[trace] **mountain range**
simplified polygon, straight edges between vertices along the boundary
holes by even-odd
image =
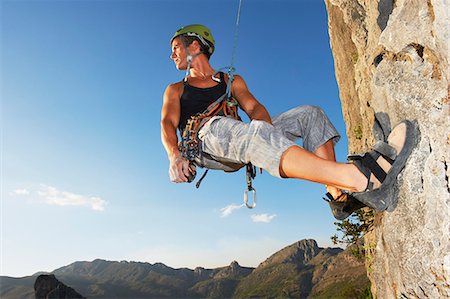
[[[194,269],[183,268],[175,269],[160,263],[154,264],[139,262],[95,260],[91,262],[76,262],[50,272],[59,280],[87,298],[256,298],[280,297],[291,298],[364,298],[364,293],[368,288],[369,282],[363,260],[355,258],[349,249],[333,248],[320,248],[313,239],[299,241],[278,251],[263,262],[256,268],[242,267],[235,260],[228,266],[212,269],[198,267]],[[5,299],[14,298],[35,298],[34,283],[40,272],[33,275],[21,278],[1,277],[0,297]]]

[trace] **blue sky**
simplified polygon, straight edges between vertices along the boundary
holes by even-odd
[[[195,23],[205,24],[213,31],[217,48],[210,61],[215,68],[230,65],[238,1],[181,1],[174,0],[120,1],[1,1],[1,107],[2,149],[1,232],[1,275],[24,276],[40,271],[49,271],[78,260],[108,259],[164,263],[173,267],[216,267],[228,265],[234,260],[245,266],[256,266],[275,251],[304,238],[314,238],[323,247],[331,245],[330,238],[335,232],[334,220],[328,206],[322,199],[324,187],[313,183],[273,178],[266,172],[256,178],[254,185],[258,193],[258,206],[254,209],[241,208],[246,175],[243,170],[236,173],[210,172],[198,190],[191,184],[172,184],[168,178],[168,162],[160,138],[160,113],[163,92],[168,84],[180,80],[185,74],[176,70],[171,60],[169,40],[180,26]],[[328,35],[325,5],[321,0],[287,1],[244,0],[235,60],[236,72],[243,76],[253,94],[275,115],[299,105],[312,104],[323,108],[341,134],[345,132]],[[347,140],[344,135],[337,147],[337,159],[344,162],[347,152]]]

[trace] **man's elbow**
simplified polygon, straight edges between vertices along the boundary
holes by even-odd
[[[162,118],[160,122],[161,129],[173,127],[173,123],[168,119],[166,118]]]
[[[163,118],[160,123],[161,128],[161,132],[162,136],[165,136],[169,134],[176,134],[177,127],[172,121]]]

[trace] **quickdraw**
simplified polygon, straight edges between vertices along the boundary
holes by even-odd
[[[256,207],[256,191],[252,186],[252,181],[256,176],[256,167],[249,163],[246,167],[247,188],[244,192],[244,204],[250,209],[252,209]],[[252,204],[249,204],[248,198],[248,194],[249,192],[253,192],[253,200]]]

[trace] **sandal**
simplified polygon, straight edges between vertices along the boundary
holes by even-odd
[[[340,196],[335,199],[328,191],[326,194],[327,198],[322,198],[329,203],[333,216],[338,220],[343,220],[350,216],[354,212],[366,206],[366,205],[362,203],[349,194],[343,192]],[[347,197],[344,201],[342,197]]]
[[[377,211],[381,212],[391,207],[395,207],[398,199],[394,192],[394,186],[397,180],[399,174],[405,166],[407,160],[416,144],[418,137],[418,131],[415,125],[409,121],[403,121],[392,130],[388,137],[386,142],[378,141],[371,152],[367,152],[363,155],[352,155],[347,158],[366,176],[368,183],[365,191],[350,193],[354,198]]]

